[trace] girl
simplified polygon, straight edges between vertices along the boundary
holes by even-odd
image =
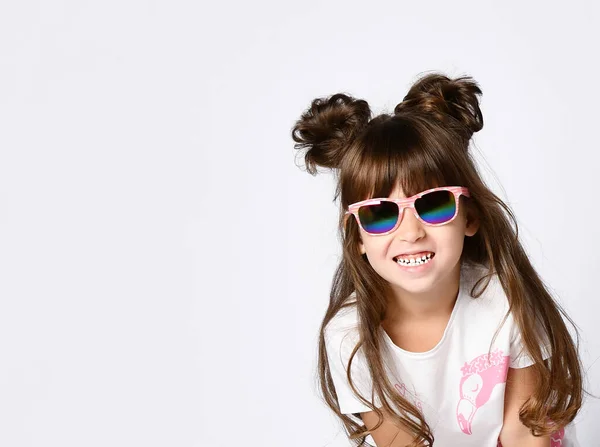
[[[320,386],[327,404],[343,422],[352,445],[364,446],[368,435],[380,446],[434,446],[519,447],[578,446],[572,422],[582,405],[582,363],[561,314],[574,324],[552,296],[532,265],[519,240],[517,222],[509,207],[485,185],[467,148],[473,134],[484,127],[478,99],[482,89],[468,76],[452,79],[434,72],[419,79],[392,113],[372,117],[368,102],[342,94],[315,99],[291,130],[296,149],[306,149],[305,159],[309,172],[315,175],[317,165],[337,170],[336,199],[341,193],[340,226],[343,258],[335,274],[329,304],[320,332],[318,369]]]

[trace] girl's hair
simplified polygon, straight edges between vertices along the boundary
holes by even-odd
[[[373,392],[380,397],[382,406],[398,425],[414,434],[414,445],[433,445],[433,432],[416,407],[397,392],[386,374],[380,351],[381,322],[385,319],[388,299],[391,295],[390,285],[376,273],[359,249],[360,233],[355,218],[345,218],[344,213],[350,203],[374,197],[388,197],[398,181],[407,197],[434,186],[458,185],[469,188],[471,198],[461,197],[469,213],[479,218],[480,228],[474,236],[465,238],[462,259],[483,265],[487,273],[474,284],[471,294],[475,299],[483,293],[492,276],[496,273],[509,301],[509,310],[520,330],[525,348],[535,362],[533,367],[538,385],[533,394],[521,407],[520,420],[535,434],[545,435],[572,422],[582,405],[582,365],[578,354],[579,332],[575,324],[551,295],[542,279],[538,276],[518,238],[518,224],[510,208],[485,185],[468,150],[471,135],[484,127],[477,96],[482,94],[479,85],[468,76],[451,79],[439,73],[429,73],[418,80],[391,114],[384,113],[371,119],[371,111],[367,102],[342,93],[314,100],[291,130],[296,149],[306,149],[305,160],[309,172],[315,176],[318,166],[333,169],[337,178],[336,199],[341,195],[339,225],[343,256],[334,276],[328,308],[320,328],[318,360],[319,385],[327,404],[343,422],[349,437],[358,446],[365,445],[366,436],[373,431],[364,428],[359,413],[341,414],[329,367],[325,344],[325,328],[340,309],[352,305],[357,305],[359,341],[350,357],[350,364],[361,346],[373,380]],[[570,321],[578,335],[576,347],[560,313]],[[548,343],[551,348],[552,357],[544,361],[540,345]],[[380,425],[384,414],[368,400],[360,399],[378,414]],[[356,303],[345,302],[354,291]],[[347,378],[354,389],[348,364]],[[554,426],[547,425],[547,417],[554,421]]]

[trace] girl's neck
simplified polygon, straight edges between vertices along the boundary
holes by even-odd
[[[461,266],[458,262],[454,269],[439,282],[430,290],[425,293],[414,294],[404,291],[393,290],[393,296],[389,301],[385,319],[388,324],[424,322],[438,319],[449,318],[452,312],[459,293],[460,277],[460,270]]]

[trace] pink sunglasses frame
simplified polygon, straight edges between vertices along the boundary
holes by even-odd
[[[458,186],[445,186],[426,190],[408,198],[399,199],[381,198],[373,198],[351,204],[345,213],[344,218],[344,223],[350,214],[354,215],[357,223],[364,232],[371,236],[381,236],[389,234],[395,231],[401,223],[405,208],[410,208],[417,219],[425,225],[430,226],[439,226],[447,224],[455,219],[459,212],[460,200],[459,201],[460,194],[470,198],[469,188]],[[425,221],[419,216],[414,206],[415,201],[424,195],[433,192],[442,190],[452,192],[455,198],[456,208],[454,216],[448,221],[438,224],[432,224]],[[399,217],[394,227],[390,230],[384,233],[373,234],[368,232],[363,228],[358,215],[358,211],[361,206],[379,204],[384,201],[393,202],[397,204],[399,208]]]

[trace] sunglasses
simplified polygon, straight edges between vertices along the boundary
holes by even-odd
[[[468,189],[460,186],[446,186],[427,190],[408,198],[400,199],[377,198],[361,201],[350,205],[345,213],[346,217],[353,214],[361,228],[370,235],[385,235],[395,230],[399,225],[405,208],[411,208],[419,221],[430,226],[439,226],[451,222],[459,212],[459,195],[470,197]]]

